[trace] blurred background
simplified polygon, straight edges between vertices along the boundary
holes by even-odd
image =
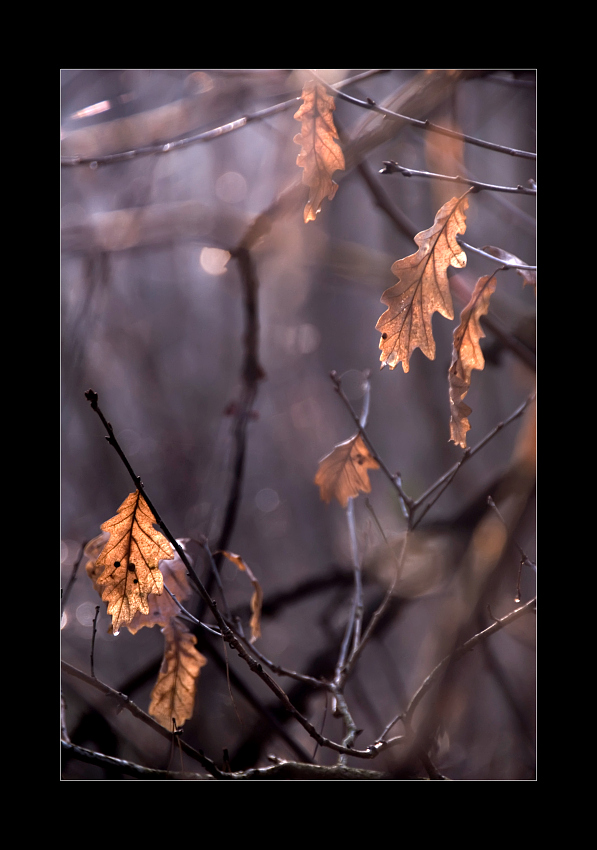
[[[385,310],[380,295],[396,282],[390,266],[416,250],[412,235],[431,226],[439,206],[466,188],[435,180],[378,173],[387,159],[411,168],[507,186],[528,185],[535,177],[535,161],[460,142],[407,125],[394,127],[380,116],[337,98],[335,117],[348,168],[333,175],[340,188],[312,223],[302,221],[309,189],[300,185],[297,109],[306,72],[288,69],[66,70],[61,72],[62,373],[61,587],[68,590],[62,621],[62,655],[71,664],[88,673],[93,619],[99,600],[85,572],[82,548],[135,488],[83,393],[91,387],[132,465],[174,537],[219,540],[233,477],[234,429],[242,385],[245,322],[242,282],[232,252],[264,213],[268,225],[250,245],[258,283],[259,358],[263,371],[248,428],[241,497],[228,548],[244,557],[265,591],[260,651],[282,666],[316,676],[331,675],[351,602],[352,576],[346,514],[338,503],[324,504],[313,481],[319,460],[356,430],[329,377],[335,369],[354,410],[360,414],[367,373],[371,386],[368,434],[389,470],[401,473],[405,492],[415,500],[463,456],[449,440],[448,374],[454,328],[477,279],[500,265],[469,250],[467,267],[454,276],[454,321],[434,315],[435,361],[415,350],[408,371],[379,369],[377,320]],[[524,415],[505,428],[466,464],[426,516],[387,615],[357,666],[346,691],[365,746],[376,739],[390,719],[402,710],[443,652],[437,633],[455,573],[491,494],[496,500],[521,452],[533,468],[532,422]],[[534,618],[531,614],[492,637],[450,670],[431,752],[438,769],[455,779],[534,779]],[[362,68],[318,71],[331,84],[356,76],[344,92],[482,139],[524,151],[535,151],[535,73],[531,70],[435,72],[395,69],[364,74]],[[184,739],[220,764],[226,748],[233,770],[266,765],[270,756],[335,764],[335,753],[318,748],[297,723],[288,721],[260,681],[229,651],[227,675],[221,640],[201,631],[197,646],[209,659],[200,676],[195,714],[184,726]],[[516,410],[534,390],[535,291],[513,270],[500,274],[483,339],[486,368],[472,373],[469,447]],[[152,767],[181,769],[181,758],[172,763],[170,744],[82,682],[63,676],[66,724],[72,743]],[[146,710],[164,648],[158,628],[112,636],[103,603],[95,643],[95,675]],[[470,197],[465,241],[474,247],[496,246],[535,264],[535,198],[486,190]],[[508,541],[470,615],[465,638],[491,623],[515,607],[521,551],[535,561],[534,489],[526,482],[518,494]],[[362,496],[354,505],[369,615],[387,588],[389,555]],[[395,491],[380,471],[373,471],[369,502],[391,545],[400,548],[406,526]],[[323,694],[279,678],[297,706],[330,738],[342,736]],[[227,602],[247,624],[251,585],[232,563],[221,563]],[[70,780],[127,779],[102,768],[65,759],[62,778]],[[171,144],[245,118],[244,125],[191,144]],[[519,580],[523,603],[534,595],[534,571],[524,566]],[[110,155],[157,146],[162,151],[110,159]],[[386,769],[392,755],[371,763],[349,760],[353,765]],[[185,770],[199,766],[184,756]]]

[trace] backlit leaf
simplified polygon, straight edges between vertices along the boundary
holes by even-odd
[[[371,486],[367,470],[380,468],[378,462],[373,458],[360,434],[357,434],[349,440],[336,446],[331,453],[321,460],[315,478],[315,483],[319,486],[321,499],[326,502],[330,502],[332,498],[336,498],[342,506],[346,507],[350,498],[355,498],[361,492],[367,493],[371,491]]]
[[[466,264],[466,255],[455,239],[466,231],[465,215],[469,200],[465,195],[460,198],[453,198],[441,207],[431,228],[417,234],[414,239],[419,248],[416,253],[395,262],[391,270],[398,278],[398,282],[384,292],[380,301],[389,307],[377,322],[376,329],[382,333],[380,344],[382,369],[386,364],[393,370],[400,361],[406,374],[409,370],[409,358],[417,347],[430,359],[435,359],[435,343],[432,332],[432,316],[436,311],[446,318],[453,319],[454,313],[447,272],[449,267],[463,268]]]
[[[478,280],[469,302],[462,312],[460,324],[454,332],[452,361],[449,371],[450,423],[451,441],[466,449],[466,434],[470,427],[468,417],[472,410],[463,400],[470,387],[472,369],[484,369],[485,361],[478,341],[485,336],[480,324],[480,317],[488,312],[490,299],[496,287],[496,276],[484,276]]]
[[[177,727],[181,726],[193,715],[197,683],[201,668],[207,663],[207,659],[195,648],[196,638],[188,630],[184,623],[175,618],[163,631],[165,642],[165,651],[158,679],[152,691],[149,712],[166,729],[173,730],[173,720]]]
[[[116,516],[101,525],[101,529],[110,535],[96,563],[97,568],[103,566],[104,570],[95,580],[96,584],[102,591],[102,599],[108,603],[108,612],[112,617],[113,634],[118,634],[120,627],[130,622],[136,612],[149,613],[148,594],[160,595],[163,591],[163,576],[158,566],[159,560],[169,560],[173,558],[173,549],[165,537],[154,527],[155,519],[140,491],[134,491],[121,505]]]
[[[339,185],[332,180],[333,172],[345,169],[344,155],[337,141],[338,135],[333,121],[334,99],[327,92],[324,86],[314,81],[308,81],[303,88],[302,95],[303,103],[293,117],[302,123],[301,132],[294,137],[294,142],[302,146],[296,162],[298,166],[304,168],[303,183],[310,187],[308,202],[304,210],[304,223],[315,219],[324,198],[333,199]]]
[[[144,627],[152,627],[157,625],[164,629],[173,619],[181,614],[181,610],[168,591],[158,595],[151,594],[148,598],[148,612],[137,611],[126,627],[133,635]],[[187,568],[176,552],[173,559],[160,561],[159,567],[166,587],[176,598],[181,603],[189,596],[191,591],[187,576]],[[183,540],[177,540],[183,549],[185,549]]]

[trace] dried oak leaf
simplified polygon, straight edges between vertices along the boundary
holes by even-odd
[[[174,554],[170,542],[154,527],[155,519],[140,491],[134,491],[121,505],[116,516],[101,525],[101,530],[109,533],[109,539],[96,562],[97,567],[104,566],[104,571],[94,580],[99,589],[103,589],[102,599],[108,603],[108,612],[112,617],[113,634],[118,634],[120,628],[131,621],[136,611],[149,613],[148,594],[160,595],[163,591],[163,576],[158,566],[159,560],[171,560]]]
[[[389,307],[376,323],[376,329],[382,333],[380,343],[382,368],[387,364],[391,370],[401,361],[405,373],[409,371],[409,358],[417,347],[430,359],[435,359],[435,343],[432,332],[432,316],[437,311],[446,318],[453,319],[454,313],[447,272],[449,267],[463,268],[466,264],[466,255],[456,240],[456,236],[466,231],[465,215],[469,200],[465,195],[460,198],[453,198],[441,207],[436,216],[432,227],[417,234],[414,241],[420,247],[416,253],[394,262],[392,272],[399,278],[398,282],[384,292],[380,301]]]
[[[151,695],[149,714],[167,729],[172,730],[174,722],[178,728],[193,715],[197,683],[201,668],[207,663],[207,659],[195,648],[196,639],[181,621],[175,618],[162,630],[165,638],[165,651],[159,675]]]
[[[480,317],[487,313],[491,296],[495,290],[497,281],[495,275],[480,277],[476,284],[469,302],[462,312],[460,323],[454,332],[452,362],[448,372],[450,407],[450,439],[462,448],[466,448],[466,434],[470,427],[468,417],[472,410],[463,400],[470,387],[472,369],[484,370],[485,360],[478,341],[485,336],[480,324]]]
[[[320,461],[314,481],[319,486],[321,499],[329,503],[334,496],[343,507],[347,506],[349,499],[358,496],[361,491],[367,493],[371,491],[371,486],[367,469],[379,469],[379,464],[372,456],[360,434],[356,434],[354,437],[336,446],[333,451]]]
[[[252,614],[250,622],[251,634],[251,643],[254,643],[261,635],[261,628],[260,624],[263,599],[263,591],[258,581],[247,564],[241,556],[231,552],[222,550],[222,554],[230,561],[236,565],[241,571],[245,571],[253,586],[254,590],[251,600],[251,610]]]
[[[332,180],[332,174],[337,170],[344,170],[345,166],[344,156],[337,141],[338,135],[333,121],[334,99],[327,92],[324,86],[314,81],[309,81],[304,84],[302,95],[303,103],[293,117],[302,123],[301,132],[295,136],[293,141],[303,146],[296,160],[297,165],[304,168],[303,183],[310,187],[309,198],[304,210],[304,223],[315,220],[324,198],[333,199],[339,185]]]
[[[143,627],[152,627],[157,625],[163,628],[168,626],[172,619],[180,615],[180,608],[170,594],[167,592],[160,595],[151,594],[148,598],[148,612],[136,611],[130,622],[125,627],[134,635]],[[173,559],[160,561],[159,566],[166,587],[176,598],[180,603],[189,596],[191,591],[187,576],[187,568],[176,552]],[[184,550],[184,540],[177,540]]]

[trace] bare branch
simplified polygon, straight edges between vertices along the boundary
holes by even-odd
[[[536,597],[528,602],[501,618],[494,620],[491,626],[476,634],[440,661],[429,675],[425,679],[412,698],[402,718],[405,724],[409,726],[412,720],[415,710],[442,673],[451,663],[459,659],[474,648],[480,641],[484,640],[525,614],[534,611],[536,604]]]
[[[342,91],[338,87],[329,84],[312,71],[314,77],[325,86],[328,91],[341,99],[358,107],[376,112],[387,117],[402,120],[413,126],[431,132],[459,140],[463,142],[512,156],[530,159],[536,159],[535,153],[493,143],[447,128],[437,125],[427,120],[412,118],[381,106],[369,97],[364,101],[349,95]]]
[[[523,195],[536,195],[536,188],[519,185],[515,187],[503,186],[485,183],[465,177],[459,176],[452,176],[423,171],[404,167],[393,161],[383,161],[384,168],[380,170],[380,174],[389,174],[398,173],[406,177],[420,177],[439,180],[454,183],[464,184],[470,186],[474,192],[485,190]]]

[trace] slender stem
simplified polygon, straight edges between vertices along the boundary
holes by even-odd
[[[360,418],[354,411],[341,386],[341,380],[335,371],[331,371],[330,376],[335,386],[336,391],[346,407],[358,428],[359,433],[367,445],[372,456],[376,461],[388,479],[396,489],[401,501],[402,506],[409,511],[412,501],[402,489],[400,474],[392,474],[383,461],[375,449],[365,429],[361,424]]]
[[[244,635],[235,630],[236,635],[252,653],[275,674],[288,677],[300,682],[320,688],[329,689],[329,683],[323,680],[285,668],[270,660],[257,648],[255,644],[251,644]]]
[[[462,240],[460,236],[456,235],[456,240],[461,247],[467,250],[489,259],[490,259],[495,263],[499,258],[483,250],[470,245]],[[522,263],[518,263],[510,262],[506,260],[501,260],[501,268],[518,270],[535,271],[537,270],[537,266],[530,265]]]
[[[515,187],[484,183],[466,177],[458,176],[452,176],[412,169],[404,167],[393,161],[383,161],[384,168],[380,170],[380,174],[386,174],[399,173],[406,177],[420,177],[445,181],[455,183],[462,183],[471,187],[473,191],[478,191],[487,190],[491,191],[536,196],[536,189],[519,185]]]
[[[164,589],[180,610],[182,616],[191,622],[202,627],[204,629],[217,637],[221,637],[220,632],[198,619],[182,605],[175,595],[171,592],[164,582]]]

